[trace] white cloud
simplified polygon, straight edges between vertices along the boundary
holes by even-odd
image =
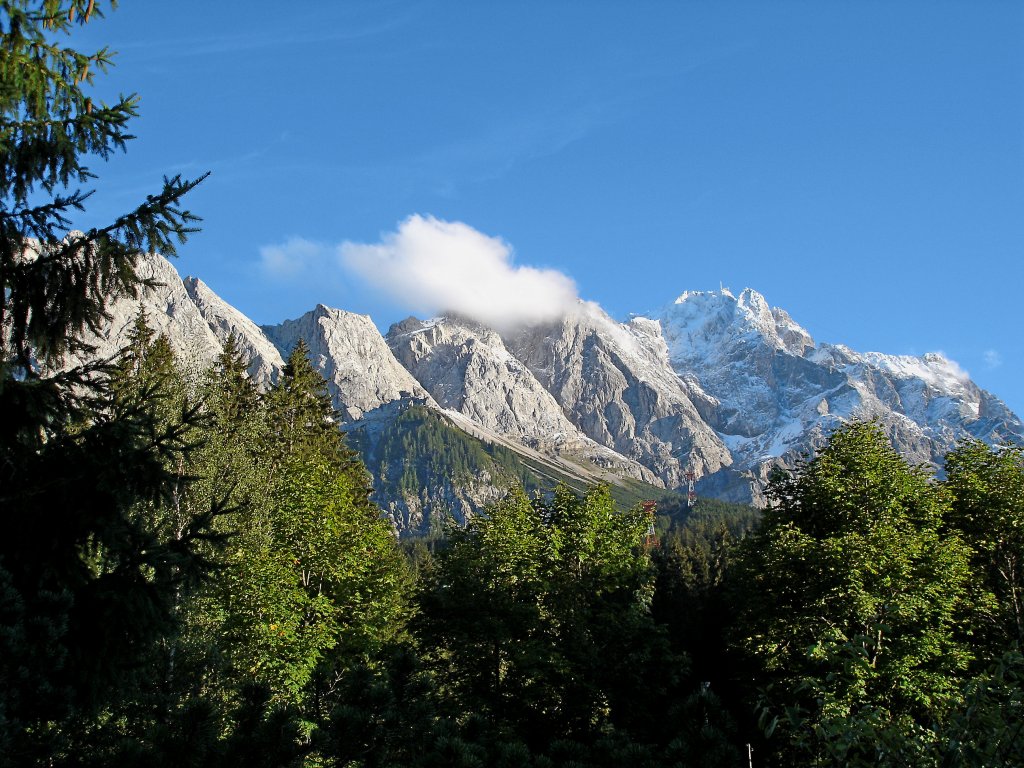
[[[413,215],[400,223],[397,231],[384,234],[378,244],[344,242],[339,248],[339,257],[343,266],[392,299],[404,304],[409,311],[419,314],[454,312],[494,327],[503,328],[557,319],[566,313],[577,301],[576,285],[569,277],[555,270],[513,265],[513,251],[502,239],[488,236],[463,223]]]
[[[311,267],[317,266],[323,259],[327,251],[322,245],[294,235],[282,244],[261,246],[259,250],[262,270],[275,277],[293,277]]]
[[[989,369],[994,369],[1000,367],[1003,362],[1001,355],[997,350],[990,349],[983,352],[983,358],[986,365]]]
[[[964,368],[941,349],[931,352],[925,353],[924,358],[925,362],[939,362],[946,372],[962,383],[970,381],[970,374],[968,370]],[[931,377],[927,374],[918,373],[917,375],[922,377],[927,381]],[[936,370],[932,368],[933,374]]]
[[[970,374],[968,370],[964,368],[957,362],[947,357],[947,362],[950,370],[956,379],[962,382],[966,382],[970,381]]]

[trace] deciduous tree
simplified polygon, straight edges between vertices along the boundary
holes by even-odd
[[[957,537],[944,532],[944,517],[949,513],[948,496],[922,469],[908,466],[873,423],[854,423],[834,433],[828,445],[792,476],[777,476],[771,487],[772,505],[765,513],[762,529],[743,544],[736,594],[742,611],[738,640],[761,667],[767,720],[779,722],[778,734],[788,740],[787,761],[821,760],[838,765],[892,760],[881,734],[902,734],[911,745],[961,703],[963,677],[973,653],[960,630],[969,595],[968,547]]]
[[[949,527],[963,537],[972,548],[972,564],[977,577],[977,584],[988,594],[978,594],[977,634],[986,638],[991,655],[997,656],[1006,651],[1024,649],[1024,450],[1019,446],[990,447],[978,441],[969,441],[948,454],[945,463],[947,477],[945,485],[953,495],[952,511],[948,517]]]
[[[422,641],[430,653],[452,712],[481,714],[509,739],[522,739],[534,752],[549,749],[560,738],[587,744],[616,729],[625,740],[650,738],[651,713],[681,660],[669,654],[664,636],[648,614],[654,578],[643,544],[650,520],[640,509],[618,512],[606,488],[595,489],[582,498],[563,487],[550,500],[530,499],[517,490],[451,535],[450,546],[439,554],[422,596]]]

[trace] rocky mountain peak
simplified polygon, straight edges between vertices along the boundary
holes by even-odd
[[[571,450],[580,449],[589,442],[566,417],[555,400],[523,363],[508,351],[502,338],[495,330],[455,317],[445,317],[426,322],[409,319],[393,326],[386,337],[395,356],[443,408],[460,413],[486,428],[517,439],[530,446]]]
[[[396,359],[369,316],[357,314],[319,304],[314,309],[299,318],[274,326],[262,326],[264,333],[284,355],[290,354],[301,337],[307,343],[313,363],[326,378],[335,405],[345,422],[357,420],[385,404],[405,397],[420,398],[437,407],[429,395]]]
[[[221,345],[233,334],[243,355],[249,360],[248,372],[251,379],[261,388],[266,388],[277,381],[284,363],[279,351],[254,322],[222,299],[198,278],[189,276],[183,282],[186,292]]]
[[[819,443],[838,423],[854,418],[875,418],[882,424],[897,447],[913,461],[938,463],[945,452],[958,440],[971,435],[992,441],[998,432],[1002,440],[1021,436],[1019,420],[1000,403],[974,385],[956,364],[937,353],[917,357],[855,352],[841,345],[815,344],[810,334],[781,309],[770,309],[763,296],[748,289],[735,298],[729,292],[686,293],[660,314],[671,363],[678,375],[694,377],[719,404],[708,420],[729,448],[734,460],[732,470],[742,469],[752,478],[763,476],[766,464],[780,459],[789,463]]]
[[[139,277],[152,283],[140,290],[137,298],[122,296],[111,300],[106,307],[109,319],[98,333],[87,334],[86,341],[96,348],[95,357],[102,359],[114,357],[126,346],[129,332],[139,311],[145,312],[149,324],[157,334],[165,334],[179,359],[187,366],[198,369],[206,368],[220,352],[221,343],[191,298],[179,274],[168,260],[158,254],[143,254],[138,256],[136,267]],[[67,366],[88,361],[72,358],[64,362]]]
[[[92,341],[102,357],[111,357],[126,345],[128,330],[141,308],[156,331],[166,334],[182,361],[197,369],[210,365],[231,333],[251,360],[250,375],[263,388],[272,384],[299,338],[304,338],[346,425],[362,431],[369,443],[415,405],[440,413],[466,435],[529,452],[529,461],[558,467],[576,477],[629,477],[674,488],[684,486],[689,469],[700,478],[697,491],[737,501],[758,500],[771,465],[790,464],[825,439],[834,426],[853,418],[877,418],[900,451],[914,462],[938,462],[951,446],[968,435],[993,443],[1024,440],[1024,425],[999,399],[977,387],[957,364],[938,352],[917,357],[855,351],[840,344],[817,343],[784,309],[772,308],[758,291],[686,291],[659,313],[618,323],[594,302],[580,301],[560,319],[514,330],[490,328],[463,317],[409,318],[391,326],[386,341],[369,317],[320,304],[300,318],[259,328],[195,277],[182,281],[170,263],[156,255],[139,257],[139,274],[155,282],[135,300],[115,299],[107,306],[112,319]]]
[[[407,334],[415,333],[438,321],[432,320],[423,321],[415,317],[411,316],[407,318],[391,325],[385,337],[390,338]]]
[[[553,396],[571,422],[591,439],[653,469],[670,488],[682,484],[690,467],[699,475],[712,473],[732,462],[727,449],[704,421],[695,400],[707,405],[709,401],[696,385],[681,378],[668,365],[667,347],[657,321],[635,318],[625,325],[615,322],[597,305],[586,301],[556,323],[522,330],[505,341],[509,349]]]
[[[729,338],[733,343],[744,343],[752,349],[764,347],[800,355],[815,345],[811,336],[783,310],[770,307],[763,295],[747,287],[737,297],[726,288],[716,291],[686,291],[661,311],[660,316],[676,362],[684,365],[690,357],[704,361],[710,351],[706,348],[709,339]]]

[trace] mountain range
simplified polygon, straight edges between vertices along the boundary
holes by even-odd
[[[1024,441],[1022,422],[996,397],[975,385],[955,363],[934,352],[920,357],[856,352],[842,345],[818,343],[782,309],[772,308],[755,290],[685,292],[658,312],[618,322],[592,302],[580,302],[558,321],[502,332],[457,315],[401,321],[382,335],[369,317],[319,305],[297,319],[259,327],[194,276],[182,280],[168,260],[153,254],[140,259],[140,274],[158,283],[135,300],[119,299],[110,304],[110,321],[92,341],[101,357],[117,353],[141,306],[157,332],[165,333],[182,361],[198,369],[210,365],[230,333],[250,360],[249,374],[260,388],[272,385],[299,338],[306,340],[314,364],[323,374],[349,440],[361,452],[374,481],[375,497],[399,534],[423,530],[449,514],[459,519],[478,511],[516,481],[536,488],[559,481],[580,486],[606,481],[628,501],[684,488],[692,472],[698,494],[741,503],[760,503],[772,466],[793,466],[841,423],[856,418],[876,419],[908,461],[940,466],[944,453],[959,440],[972,436],[991,444]]]

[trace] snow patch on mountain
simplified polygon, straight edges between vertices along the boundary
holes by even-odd
[[[919,357],[856,352],[842,345],[819,344],[783,310],[770,307],[762,295],[748,288],[735,297],[730,291],[685,292],[655,318],[661,322],[672,367],[679,376],[694,378],[719,404],[708,420],[734,456],[736,470],[762,475],[764,464],[781,459],[787,464],[813,449],[838,424],[856,418],[874,418],[882,424],[897,448],[912,461],[938,463],[946,451],[962,438],[972,436],[991,441],[1022,438],[1021,422],[1000,401],[979,389],[956,363],[936,352]]]

